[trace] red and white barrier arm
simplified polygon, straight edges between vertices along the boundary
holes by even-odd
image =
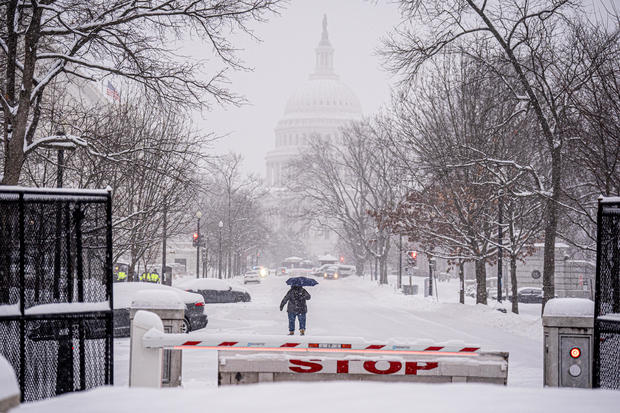
[[[415,354],[461,356],[478,356],[480,348],[476,346],[472,346],[453,342],[431,345],[427,342],[423,342],[408,344],[389,342],[383,344],[370,342],[357,338],[325,337],[300,337],[285,339],[280,336],[257,335],[243,338],[226,335],[207,333],[179,334],[166,334],[152,329],[143,336],[143,345],[147,348],[204,349],[226,351],[258,351],[291,352],[331,352],[393,354]]]

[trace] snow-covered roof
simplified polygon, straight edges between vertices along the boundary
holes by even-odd
[[[601,203],[620,203],[620,197],[616,196],[612,197],[601,197],[600,200]]]
[[[319,255],[318,260],[322,262],[331,261],[337,261],[337,258],[329,254],[325,254],[327,255],[320,256]]]
[[[588,299],[580,298],[556,298],[549,300],[545,306],[544,312],[543,316],[564,316],[587,317],[592,317],[594,313],[594,302]]]
[[[39,188],[35,187],[13,186],[2,186],[0,189],[1,192],[14,192],[18,193],[20,192],[33,193],[56,194],[69,195],[73,194],[80,195],[102,195],[107,196],[108,192],[112,190],[110,187],[103,189],[89,189],[67,188]]]

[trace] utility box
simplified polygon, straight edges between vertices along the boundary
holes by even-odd
[[[144,310],[157,314],[162,321],[164,333],[181,333],[184,316],[185,305],[175,293],[169,291],[149,290],[139,291],[133,299],[130,310],[131,325],[137,311]],[[163,351],[163,361],[161,387],[177,387],[181,385],[182,381],[182,350],[169,350],[167,349]]]
[[[418,285],[413,285],[403,284],[402,286],[402,290],[404,295],[417,295],[418,293]]]
[[[551,300],[546,304],[543,316],[544,340],[544,385],[554,387],[592,388],[593,334],[594,321],[593,323],[594,304],[591,300],[579,298],[556,298]]]

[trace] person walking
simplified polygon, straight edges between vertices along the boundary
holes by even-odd
[[[287,309],[289,324],[289,335],[293,335],[295,330],[295,319],[299,319],[299,327],[300,335],[305,335],[307,306],[306,301],[311,299],[310,295],[302,286],[292,286],[284,297],[280,304],[280,312],[288,302]]]

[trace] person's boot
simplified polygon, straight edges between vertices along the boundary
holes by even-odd
[[[305,335],[305,329],[300,329],[300,335],[303,336]]]
[[[294,335],[294,331],[289,331],[289,334],[287,335]]]

